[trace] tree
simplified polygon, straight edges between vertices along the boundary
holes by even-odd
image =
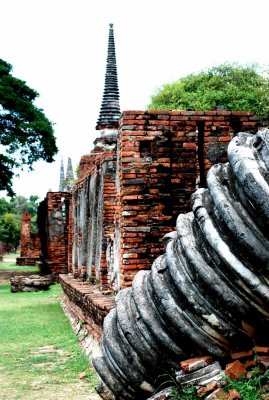
[[[32,195],[28,199],[23,196],[19,195],[10,199],[9,206],[9,212],[11,212],[18,215],[21,215],[23,211],[25,211],[33,216],[37,215],[38,200],[38,196]],[[1,203],[1,198],[0,201]]]
[[[5,198],[0,198],[0,219],[2,215],[8,212],[9,212],[9,204]]]
[[[20,220],[17,215],[10,213],[4,213],[0,220],[0,241],[8,245],[11,245],[16,250],[20,242],[21,224]]]
[[[17,196],[12,197],[9,203],[9,212],[14,213],[12,214],[16,215],[20,222],[21,224],[21,216],[23,211],[25,211],[30,214],[31,214],[31,232],[35,234],[38,230],[37,223],[37,215],[38,201],[39,197],[35,195],[31,195],[28,199],[23,196],[19,195]]]
[[[33,163],[38,160],[43,160],[49,162],[54,161],[53,157],[57,152],[57,147],[52,124],[47,118],[42,110],[34,105],[34,101],[39,95],[36,91],[27,86],[25,82],[11,75],[12,66],[0,58],[0,143],[1,147],[0,162],[0,190],[7,190],[9,195],[14,195],[12,188],[12,179],[17,168],[22,169],[25,164],[32,170]]]
[[[31,232],[36,234],[37,230],[37,226],[36,222],[37,216],[38,196],[32,195],[28,199],[22,196],[14,196],[8,202],[5,198],[0,198],[0,241],[12,247],[17,248],[20,240],[21,228],[21,217],[23,210],[32,215],[31,222]]]
[[[195,74],[191,74],[174,82],[165,84],[154,93],[151,97],[151,104],[149,104],[148,109],[174,109],[197,110],[212,110],[218,107],[223,107],[228,110],[254,111],[263,121],[268,121],[269,113],[269,78],[261,69],[258,65],[254,65],[246,66],[238,64],[230,64],[226,63]]]

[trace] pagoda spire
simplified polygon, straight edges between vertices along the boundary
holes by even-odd
[[[63,159],[61,159],[60,174],[60,180],[59,187],[59,191],[64,191],[64,183],[65,179],[64,168]]]
[[[96,130],[111,129],[117,129],[118,127],[120,115],[119,96],[118,80],[117,75],[116,55],[115,50],[114,35],[113,24],[109,24],[108,50],[106,67],[105,82],[103,97],[100,111],[99,118],[97,122]]]
[[[74,175],[73,171],[72,162],[70,157],[68,157],[67,165],[66,176],[66,180],[69,181],[74,179]]]

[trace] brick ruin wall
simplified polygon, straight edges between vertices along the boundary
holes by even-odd
[[[72,227],[72,219],[69,212],[70,206],[72,209],[72,200],[70,192],[48,192],[46,198],[39,204],[37,221],[39,233],[35,234],[31,233],[31,215],[25,212],[22,213],[21,242],[21,252],[20,257],[16,259],[17,265],[39,265],[42,273],[51,273],[55,274],[67,272],[68,254],[72,254],[72,236],[73,232]]]
[[[20,256],[16,260],[16,265],[35,265],[39,259],[41,254],[41,246],[39,233],[31,233],[31,221],[32,215],[26,212],[22,213],[21,236],[21,247]]]
[[[238,131],[256,132],[259,125],[259,119],[249,112],[210,111],[127,111],[122,114],[120,122],[118,139],[114,136],[102,136],[90,154],[81,158],[78,183],[71,194],[66,192],[49,192],[39,208],[39,227],[41,242],[41,252],[39,236],[30,233],[30,215],[23,213],[21,244],[21,256],[17,262],[35,262],[42,252],[42,264],[48,272],[59,273],[67,270],[81,277],[113,291],[131,285],[134,276],[141,269],[148,269],[156,257],[163,252],[162,236],[174,229],[176,218],[178,214],[189,210],[191,192],[198,186],[204,186],[206,174],[212,164],[225,161],[227,144]]]
[[[252,113],[244,112],[210,111],[125,111],[121,116],[118,137],[101,135],[91,153],[81,158],[78,182],[71,192],[49,192],[39,207],[38,220],[41,244],[41,272],[57,274],[71,272],[73,276],[61,275],[60,280],[65,293],[65,304],[76,321],[83,321],[89,334],[98,341],[102,332],[102,323],[105,316],[114,305],[113,293],[122,288],[130,286],[135,275],[140,269],[149,269],[155,258],[163,252],[162,238],[167,233],[173,231],[178,214],[190,210],[190,196],[198,186],[205,186],[206,173],[213,163],[226,162],[226,149],[229,142],[238,131],[257,132],[260,122]],[[37,242],[32,247],[27,223],[23,224],[22,253],[29,254],[29,249],[38,248]]]
[[[103,146],[96,147],[89,155],[82,158],[78,182],[73,191],[73,213],[69,217],[69,232],[73,231],[68,256],[68,268],[75,276],[99,285],[101,289],[108,288],[115,291],[131,285],[135,274],[141,269],[149,269],[154,259],[163,252],[162,237],[174,229],[178,214],[189,210],[191,195],[197,186],[205,186],[206,174],[211,165],[226,160],[226,148],[232,137],[239,131],[249,131],[253,133],[257,131],[259,122],[257,117],[248,112],[208,111],[125,111],[121,116],[118,139],[114,146],[106,146],[105,136],[103,140]]]
[[[100,284],[105,286],[109,285],[107,271],[106,250],[109,239],[114,233],[114,215],[117,209],[115,178],[116,168],[116,154],[112,151],[105,151],[101,153],[95,153],[95,157],[88,175],[78,183],[73,193],[73,228],[74,234],[73,238],[72,261],[72,266],[75,276],[79,274],[84,277],[88,276],[93,280],[97,280]]]
[[[67,262],[69,245],[68,241],[69,235],[69,211],[71,194],[68,192],[48,192],[46,197],[40,204],[38,210],[38,221],[41,243],[41,249],[42,253],[40,267],[42,273],[51,273],[55,274],[67,272]]]

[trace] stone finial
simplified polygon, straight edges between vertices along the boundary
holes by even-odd
[[[118,127],[119,120],[120,116],[119,95],[118,81],[117,74],[116,55],[115,50],[114,35],[113,24],[109,24],[109,29],[108,48],[106,69],[104,90],[102,102],[99,117],[96,128],[97,130],[110,129],[114,129]]]

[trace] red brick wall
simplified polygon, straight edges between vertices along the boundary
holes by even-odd
[[[66,306],[77,320],[82,321],[87,331],[97,340],[101,338],[103,318],[114,305],[113,291],[130,286],[135,275],[141,269],[149,269],[157,256],[164,253],[162,242],[164,234],[173,230],[179,213],[186,212],[190,209],[190,198],[196,187],[206,185],[205,178],[208,170],[212,164],[226,161],[226,148],[233,135],[240,131],[256,132],[259,124],[258,119],[251,113],[242,112],[196,111],[125,111],[121,116],[117,146],[108,151],[106,146],[101,147],[102,137],[90,155],[82,157],[80,166],[79,181],[73,190],[68,223],[68,270],[83,279],[76,280],[69,276],[61,276],[60,281],[66,295]],[[106,140],[104,136],[103,145]]]
[[[123,112],[120,125],[120,169],[121,241],[121,254],[120,263],[122,267],[121,282],[122,287],[130,285],[134,276],[139,269],[149,269],[154,259],[163,251],[161,239],[168,232],[174,229],[176,215],[182,210],[186,211],[189,204],[189,198],[196,181],[196,137],[189,134],[194,127],[184,124],[184,130],[181,122],[170,122],[170,113],[166,111],[150,112],[130,112]]]
[[[30,230],[31,214],[29,214],[25,212],[22,213],[21,233],[21,257],[25,257],[29,255],[30,234]]]
[[[80,160],[78,176],[78,180],[80,181],[82,180],[89,175],[95,166],[97,158],[102,155],[103,151],[100,147],[95,147],[89,155],[83,155]]]
[[[73,212],[69,208],[69,204],[71,196],[70,192],[48,192],[46,197],[43,202],[40,203],[38,214],[39,226],[41,241],[43,265],[43,271],[51,272],[55,274],[60,272],[67,271],[68,257],[68,251],[69,243],[68,245],[69,226],[69,212]]]
[[[73,214],[74,220],[70,222],[73,233],[73,246],[69,245],[69,269],[83,277],[115,290],[131,285],[133,278],[139,269],[148,269],[158,255],[163,253],[162,236],[174,229],[178,214],[190,210],[190,198],[196,187],[206,185],[205,178],[208,170],[212,164],[225,161],[227,145],[236,132],[243,131],[257,132],[258,120],[253,113],[218,111],[127,111],[121,115],[117,147],[108,149],[105,144],[106,138],[100,139],[98,144],[89,156],[84,156],[81,162],[80,179],[73,191]],[[110,139],[110,146],[114,139]]]
[[[21,257],[39,257],[41,253],[41,248],[39,234],[35,234],[31,233],[31,214],[24,212],[23,211],[22,215],[21,236]]]
[[[115,178],[116,170],[116,152],[114,148],[113,150],[104,150],[103,153],[98,152],[94,152],[87,158],[91,160],[88,166],[88,175],[80,180],[73,190],[73,228],[73,239],[72,256],[69,251],[69,260],[72,260],[72,267],[74,274],[83,277],[88,276],[93,281],[97,280],[102,285],[107,287],[110,283],[110,278],[109,269],[107,263],[107,248],[114,234],[114,217],[117,206]],[[78,175],[83,177],[83,174]]]
[[[138,270],[149,268],[156,257],[163,252],[162,239],[164,234],[173,230],[178,214],[189,210],[190,204],[190,198],[197,185],[205,186],[205,176],[212,164],[226,160],[226,153],[227,145],[236,132],[245,130],[255,132],[257,128],[257,118],[251,113],[244,112],[212,111],[127,111],[122,114],[119,131],[119,144],[120,156],[119,160],[120,182],[120,219],[121,243],[120,247],[121,287],[129,286]]]
[[[69,273],[73,273],[72,258],[72,252],[74,240],[74,235],[73,216],[73,196],[70,196],[69,201],[68,211],[67,218],[68,229],[67,240],[67,268]]]

